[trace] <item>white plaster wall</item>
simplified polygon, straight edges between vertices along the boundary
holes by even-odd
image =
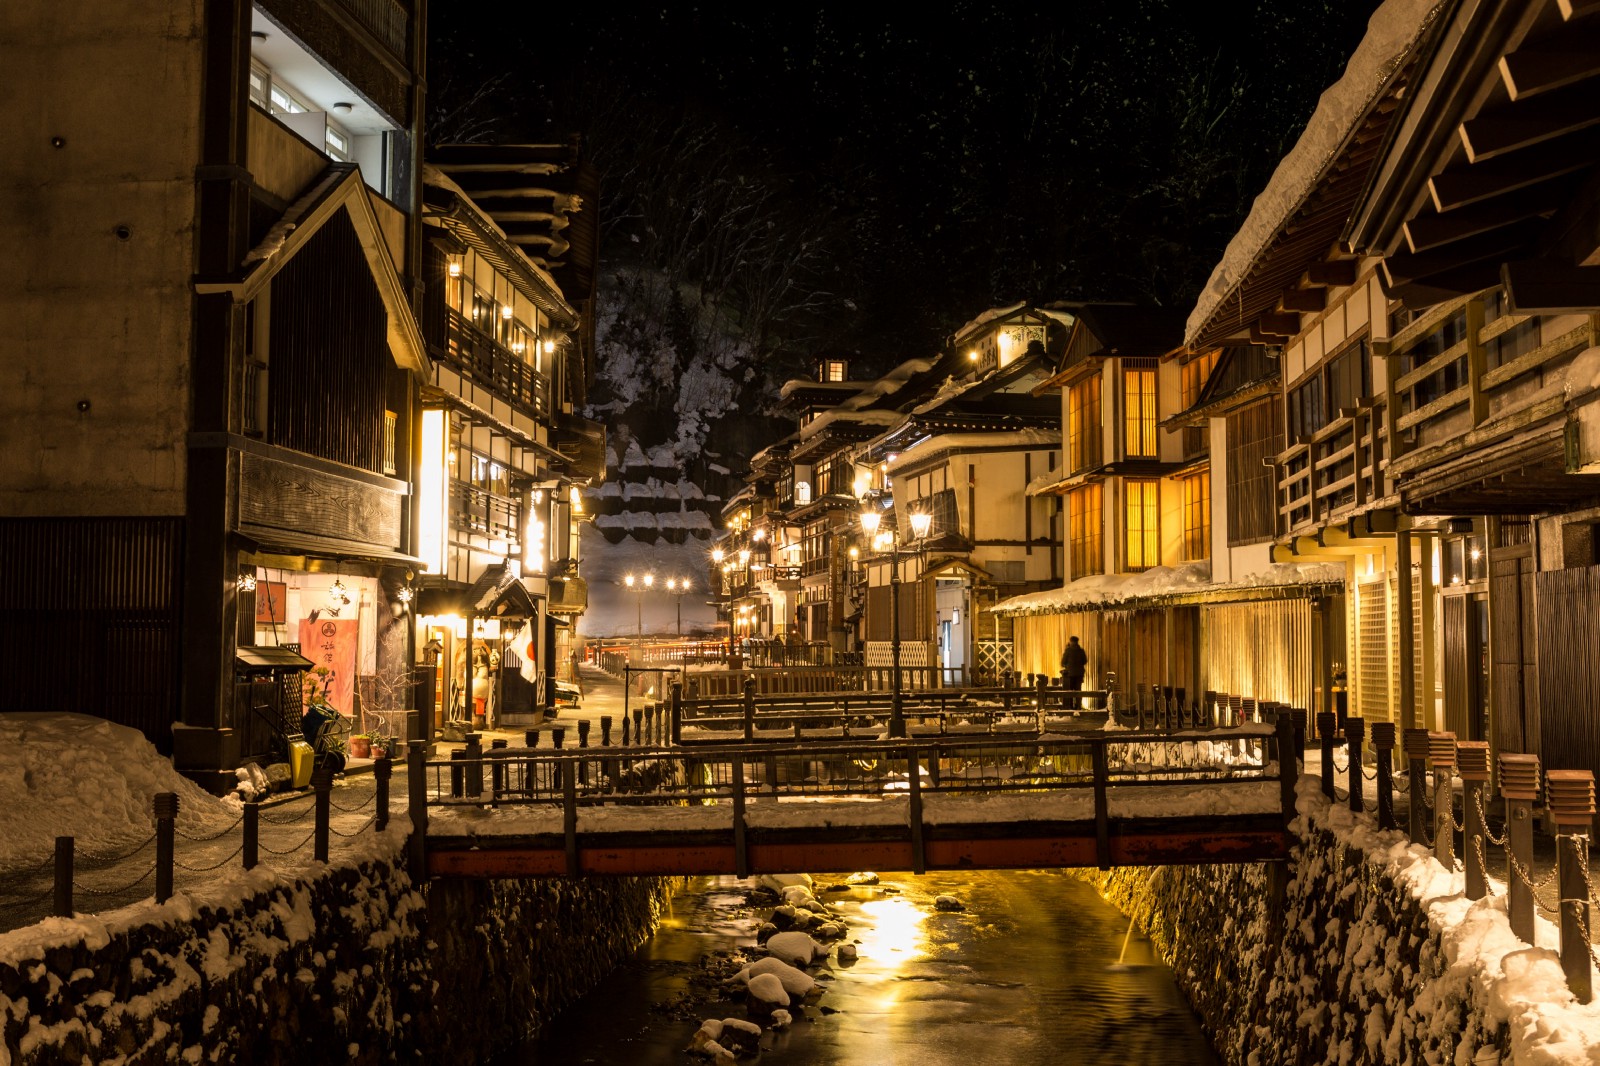
[[[7,114],[5,148],[0,157],[0,324],[0,455],[0,513],[15,515],[90,514],[156,515],[182,513],[188,401],[195,165],[198,159],[202,20],[198,0],[158,4],[104,4],[75,15],[42,0],[10,0],[0,6],[0,108]]]

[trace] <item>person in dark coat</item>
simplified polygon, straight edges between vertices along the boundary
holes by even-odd
[[[1062,654],[1060,663],[1065,688],[1069,690],[1082,690],[1084,682],[1087,664],[1087,655],[1080,643],[1078,636],[1069,636],[1068,643]]]

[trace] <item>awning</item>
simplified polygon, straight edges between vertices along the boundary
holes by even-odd
[[[238,529],[239,535],[250,541],[253,550],[268,554],[307,555],[338,560],[363,560],[386,564],[402,565],[419,570],[424,568],[423,560],[400,551],[373,544],[243,523]]]
[[[236,648],[236,665],[239,672],[256,673],[309,670],[314,666],[313,661],[291,648],[284,646],[240,646]]]
[[[530,579],[518,578],[499,588],[487,604],[482,606],[479,613],[485,617],[507,619],[535,617],[538,613],[538,605],[545,597],[544,589],[533,585]]]

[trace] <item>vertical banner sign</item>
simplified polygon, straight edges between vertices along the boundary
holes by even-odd
[[[298,623],[302,654],[314,662],[312,678],[317,667],[328,669],[331,682],[328,692],[328,702],[347,717],[353,715],[353,697],[355,686],[359,622],[354,619],[338,620],[325,618],[316,620],[303,619]]]

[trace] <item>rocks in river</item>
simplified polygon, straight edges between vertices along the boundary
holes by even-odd
[[[803,971],[776,958],[769,957],[752,963],[744,967],[730,979],[730,983],[741,983],[747,986],[758,977],[773,976],[778,978],[788,998],[782,1005],[788,1006],[791,1001],[802,999],[817,988],[815,980]]]
[[[763,1031],[760,1026],[743,1019],[734,1018],[704,1019],[684,1050],[713,1060],[720,1066],[739,1057],[758,1054],[760,1037]]]
[[[806,933],[799,931],[778,932],[765,943],[769,955],[793,966],[803,968],[827,956],[829,949]]]
[[[876,873],[870,872],[858,872],[850,875],[846,880],[847,886],[866,886],[879,884],[879,877]]]
[[[772,973],[762,973],[751,977],[746,987],[749,1006],[753,1013],[769,1015],[773,1010],[785,1008],[791,1005],[791,998],[781,977]]]
[[[789,1011],[782,1009],[773,1010],[770,1017],[770,1024],[772,1029],[783,1029],[788,1027],[792,1022],[792,1017]]]
[[[833,940],[842,938],[848,931],[846,926],[839,921],[821,922],[810,930],[810,934],[818,940]]]
[[[953,896],[941,893],[934,901],[935,911],[958,912],[966,909],[964,904],[960,900]]]
[[[858,957],[858,950],[855,944],[841,944],[837,949],[837,959],[842,963],[850,963],[855,961]]]
[[[775,934],[779,932],[778,928],[774,923],[770,922],[763,922],[758,929],[756,935],[757,942],[763,944]]]

